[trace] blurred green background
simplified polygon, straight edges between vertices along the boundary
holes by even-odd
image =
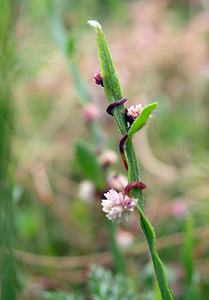
[[[137,215],[133,216],[129,222],[114,228],[107,222],[101,210],[100,200],[114,171],[125,176],[120,157],[114,165],[105,166],[103,154],[112,149],[118,156],[118,142],[120,137],[113,120],[106,113],[106,100],[102,89],[93,82],[93,73],[99,69],[95,37],[86,22],[91,18],[101,22],[110,45],[124,93],[130,104],[139,103],[145,104],[153,100],[159,101],[159,108],[142,134],[134,138],[143,178],[149,188],[145,192],[147,214],[156,230],[159,253],[166,266],[167,275],[176,299],[208,299],[209,287],[209,100],[209,2],[202,0],[151,0],[147,1],[97,0],[58,1],[48,0],[0,0],[0,193],[0,237],[1,249],[0,264],[1,300],[24,299],[139,299],[144,300],[161,299],[157,289],[144,238],[139,229]],[[126,265],[126,275],[121,275],[114,260],[118,247],[124,253]]]

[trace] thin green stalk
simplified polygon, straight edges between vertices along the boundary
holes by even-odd
[[[98,22],[94,21],[89,21],[89,24],[95,28],[97,34],[97,38],[98,50],[103,81],[104,87],[105,92],[109,103],[115,102],[123,97],[122,91],[121,89],[119,80],[115,70],[108,44],[107,42],[101,26]],[[143,205],[144,201],[142,193],[140,190],[135,189],[133,192],[133,196],[138,198],[137,210],[139,211],[141,228],[146,238],[149,248],[155,272],[161,294],[163,300],[172,300],[173,298],[172,294],[168,286],[164,270],[163,265],[159,256],[156,249],[156,238],[154,230],[148,219],[145,215]],[[125,154],[128,165],[128,175],[129,181],[139,181],[140,176],[139,167],[131,137],[129,137],[126,143]],[[124,134],[127,130],[127,126],[124,115],[124,106],[122,105],[115,108],[114,113],[114,117],[117,124],[121,133]]]

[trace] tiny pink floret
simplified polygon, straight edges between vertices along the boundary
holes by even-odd
[[[140,115],[143,109],[142,105],[140,104],[136,104],[138,105],[133,105],[129,107],[127,111],[127,115],[133,119],[134,120]]]

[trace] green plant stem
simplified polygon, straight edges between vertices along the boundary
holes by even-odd
[[[114,102],[123,97],[122,91],[120,85],[119,79],[118,79],[112,59],[108,44],[106,40],[105,36],[99,23],[95,22],[89,22],[95,28],[97,35],[97,40],[100,63],[105,92],[109,103]],[[156,249],[156,238],[154,230],[144,212],[144,206],[143,208],[144,201],[143,196],[141,191],[137,189],[133,189],[133,196],[138,198],[137,208],[139,212],[140,218],[140,224],[143,232],[146,238],[149,248],[155,272],[161,294],[163,300],[172,300],[173,298],[168,286],[164,270],[163,265],[159,256]],[[139,181],[140,175],[139,167],[134,148],[132,138],[129,137],[126,143],[125,152],[126,159],[128,164],[128,177],[129,181]],[[122,105],[115,108],[113,115],[120,131],[123,135],[127,130],[127,126],[124,115],[124,106]]]

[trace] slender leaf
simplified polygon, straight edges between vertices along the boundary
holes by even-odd
[[[141,113],[132,124],[129,130],[128,135],[130,137],[141,129],[147,122],[152,112],[157,108],[158,104],[158,102],[153,102],[144,107],[144,108]]]

